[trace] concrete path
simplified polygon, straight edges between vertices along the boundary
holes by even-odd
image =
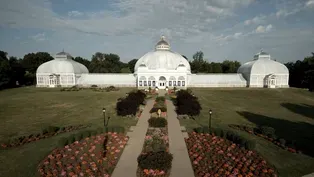
[[[167,104],[168,124],[168,131],[169,139],[170,151],[173,155],[172,167],[170,177],[194,177],[194,172],[192,168],[186,145],[181,129],[179,121],[177,118],[177,115],[175,111],[175,107],[171,101],[167,100]]]
[[[309,174],[302,177],[314,177],[314,173]]]
[[[120,158],[116,167],[113,172],[112,177],[136,177],[136,173],[138,165],[137,160],[137,158],[140,154],[142,150],[144,143],[145,136],[148,128],[148,122],[147,122],[150,117],[150,113],[149,112],[150,110],[153,106],[154,100],[149,100],[146,105],[141,116],[138,121],[136,126],[134,128],[133,132],[132,132],[128,134],[129,138],[128,142]]]

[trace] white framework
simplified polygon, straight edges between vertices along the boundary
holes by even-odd
[[[254,56],[252,61],[245,63],[238,69],[238,73],[224,74],[225,73],[209,74],[192,74],[189,62],[179,54],[170,50],[170,46],[163,35],[160,40],[156,45],[154,51],[149,52],[139,59],[135,65],[133,74],[111,73],[89,73],[85,66],[72,60],[72,56],[64,51],[57,54],[54,60],[45,63],[39,66],[36,73],[37,83],[37,87],[69,87],[77,85],[83,87],[88,87],[95,85],[102,87],[114,86],[119,87],[137,87],[141,89],[152,88],[156,88],[163,89],[176,87],[180,89],[185,89],[188,87],[255,87],[276,88],[289,87],[288,83],[289,79],[289,72],[286,66],[278,62],[271,60],[270,55],[262,51]]]

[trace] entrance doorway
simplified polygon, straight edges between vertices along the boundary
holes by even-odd
[[[165,89],[166,87],[166,82],[167,82],[165,77],[164,76],[160,76],[159,78],[158,87],[160,89]]]

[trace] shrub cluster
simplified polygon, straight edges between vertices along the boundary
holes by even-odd
[[[167,120],[165,118],[161,117],[151,117],[148,121],[150,127],[166,127],[167,125]]]
[[[162,97],[157,97],[155,100],[155,105],[154,103],[152,110],[151,108],[150,113],[152,113],[157,112],[160,108],[161,112],[167,112],[167,107],[165,103],[166,99],[165,97],[161,96]]]
[[[91,88],[91,90],[100,92],[104,92],[117,91],[120,89],[113,86],[111,86],[103,88],[98,88],[98,86],[96,85],[92,85]]]
[[[294,140],[288,139],[284,139],[281,137],[277,137],[276,133],[275,135],[275,130],[273,127],[265,126],[260,126],[255,128],[242,125],[240,125],[230,124],[229,127],[233,128],[238,130],[245,131],[253,135],[255,135],[263,138],[282,148],[294,153],[298,152],[299,153],[304,153],[311,156],[314,156],[314,154],[312,150],[311,151],[311,146],[307,143],[297,142]]]
[[[195,132],[200,133],[206,133],[213,134],[215,135],[231,141],[249,150],[251,150],[255,149],[256,143],[254,140],[249,140],[239,135],[232,131],[226,130],[228,131],[218,128],[217,128],[199,127],[198,127],[194,129]]]
[[[169,152],[161,151],[157,152],[151,151],[152,152],[144,153],[140,154],[140,155],[137,159],[139,167],[142,169],[156,169],[165,171],[170,170],[173,157],[172,154],[168,153]]]
[[[61,88],[60,91],[78,91],[82,89],[83,88],[79,88],[78,86],[73,86],[69,88]]]
[[[48,126],[48,127],[43,129],[41,133],[33,134],[31,134],[27,136],[23,136],[16,138],[12,139],[5,143],[1,143],[2,147],[4,148],[15,147],[19,146],[32,142],[37,141],[41,139],[47,138],[61,133],[68,132],[84,128],[88,127],[89,126],[79,125],[77,126],[58,127],[56,126]]]
[[[98,134],[110,132],[125,133],[125,129],[124,127],[116,126],[113,126],[109,127],[101,128],[90,130],[81,131],[77,133],[69,135],[68,137],[64,137],[60,139],[58,143],[59,147],[63,147],[70,144],[74,143],[75,141],[79,141],[87,137],[94,136],[95,136]]]
[[[128,96],[124,98],[120,98],[117,103],[116,106],[117,115],[122,116],[134,115],[135,116],[138,110],[140,105],[144,103],[146,95],[144,92],[137,90],[139,91],[128,93]]]
[[[195,116],[200,114],[201,109],[202,109],[197,97],[193,96],[190,90],[181,90],[177,92],[176,97],[174,100],[174,104],[176,105],[176,110],[177,114],[181,115],[183,114],[191,116]]]

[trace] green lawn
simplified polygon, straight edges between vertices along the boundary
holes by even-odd
[[[204,89],[196,88],[192,92],[199,98],[202,108],[201,115],[193,120],[182,120],[181,124],[187,127],[195,127],[199,124],[208,125],[209,109],[213,110],[212,121],[212,126],[217,127],[228,128],[228,124],[239,124],[255,126],[260,125],[267,125],[275,128],[277,135],[286,139],[296,140],[303,143],[310,143],[313,149],[314,133],[314,94],[306,90],[289,88],[290,89],[261,89],[243,88],[239,89],[228,88],[224,89],[220,88],[215,89],[211,88]],[[279,170],[280,176],[285,177],[298,177],[313,172],[314,162],[314,158],[305,155],[293,154],[280,148],[265,140],[248,134],[244,132],[238,132],[242,135],[252,139],[256,139],[257,143],[257,151],[263,156]]]
[[[81,90],[77,92],[61,92],[60,89],[55,89],[28,87],[19,88],[0,91],[0,142],[5,141],[13,137],[21,136],[39,132],[48,125],[61,126],[76,125],[80,124],[89,125],[93,128],[103,126],[103,120],[102,109],[104,106],[107,110],[107,115],[111,117],[109,125],[118,125],[126,127],[136,124],[136,120],[123,118],[119,117],[115,115],[115,105],[118,98],[123,96],[132,89],[123,87],[120,91],[106,92],[97,92],[90,90]],[[61,137],[69,135],[66,133],[54,137],[27,144],[16,148],[0,151],[0,176],[7,177],[26,177],[35,176],[38,163],[55,147]]]

